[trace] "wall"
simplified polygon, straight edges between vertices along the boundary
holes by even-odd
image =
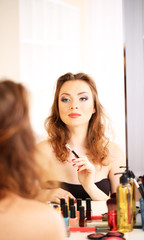
[[[0,0],[0,77],[8,77],[17,80],[21,79],[20,78],[20,71],[19,50],[19,9],[18,0]]]
[[[143,61],[143,52],[144,54],[143,48],[142,15],[144,15],[144,12],[142,12],[142,0],[136,1],[138,0],[124,0],[123,2],[124,12],[123,10],[124,16],[124,31],[126,50],[126,70],[127,92],[127,122],[128,144],[128,158],[129,168],[134,171],[136,176],[144,175],[144,112],[143,108],[144,102],[144,84]]]

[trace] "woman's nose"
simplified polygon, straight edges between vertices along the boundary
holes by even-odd
[[[78,109],[78,107],[76,106],[71,106],[70,109]]]

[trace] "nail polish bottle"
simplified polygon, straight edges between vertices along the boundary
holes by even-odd
[[[70,208],[70,214],[69,223],[69,227],[77,227],[78,225],[78,220],[76,216],[75,206],[73,205],[71,205]]]
[[[62,212],[62,207],[65,203],[65,198],[61,198],[60,201],[60,206]]]
[[[79,207],[82,205],[82,200],[83,199],[79,198],[77,200],[77,207],[76,216],[78,219],[79,221],[80,215]]]
[[[64,219],[66,228],[70,227],[69,226],[69,222],[68,209],[67,204],[63,204],[65,205],[62,205],[62,212]]]
[[[80,206],[79,209],[80,213],[79,224],[80,227],[84,227],[86,224],[85,211],[84,206]]]
[[[69,210],[68,208],[69,213],[69,217],[71,217],[71,214],[70,207],[74,205],[74,198],[69,198]]]
[[[86,216],[87,220],[91,220],[91,198],[86,198]]]

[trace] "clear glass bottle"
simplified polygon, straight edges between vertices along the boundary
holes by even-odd
[[[132,187],[129,183],[128,181],[128,177],[126,172],[124,172],[122,176],[120,178],[120,183],[117,188],[117,195],[116,193],[117,201],[117,223],[118,231],[125,233],[126,232],[131,232],[133,229],[133,213],[132,196]]]

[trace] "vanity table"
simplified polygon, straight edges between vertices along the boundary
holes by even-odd
[[[105,201],[91,201],[92,213],[93,216],[98,216],[107,212],[107,206]],[[124,234],[124,238],[127,240],[144,240],[144,231],[141,229],[133,229],[133,231],[128,233],[126,233]],[[70,236],[67,237],[67,240],[86,240],[88,235],[95,232],[70,232]],[[138,214],[137,219],[137,221],[141,223],[141,216],[142,215]],[[85,206],[85,201],[84,202],[83,200],[82,205]],[[139,206],[139,204],[137,201],[137,206]]]

